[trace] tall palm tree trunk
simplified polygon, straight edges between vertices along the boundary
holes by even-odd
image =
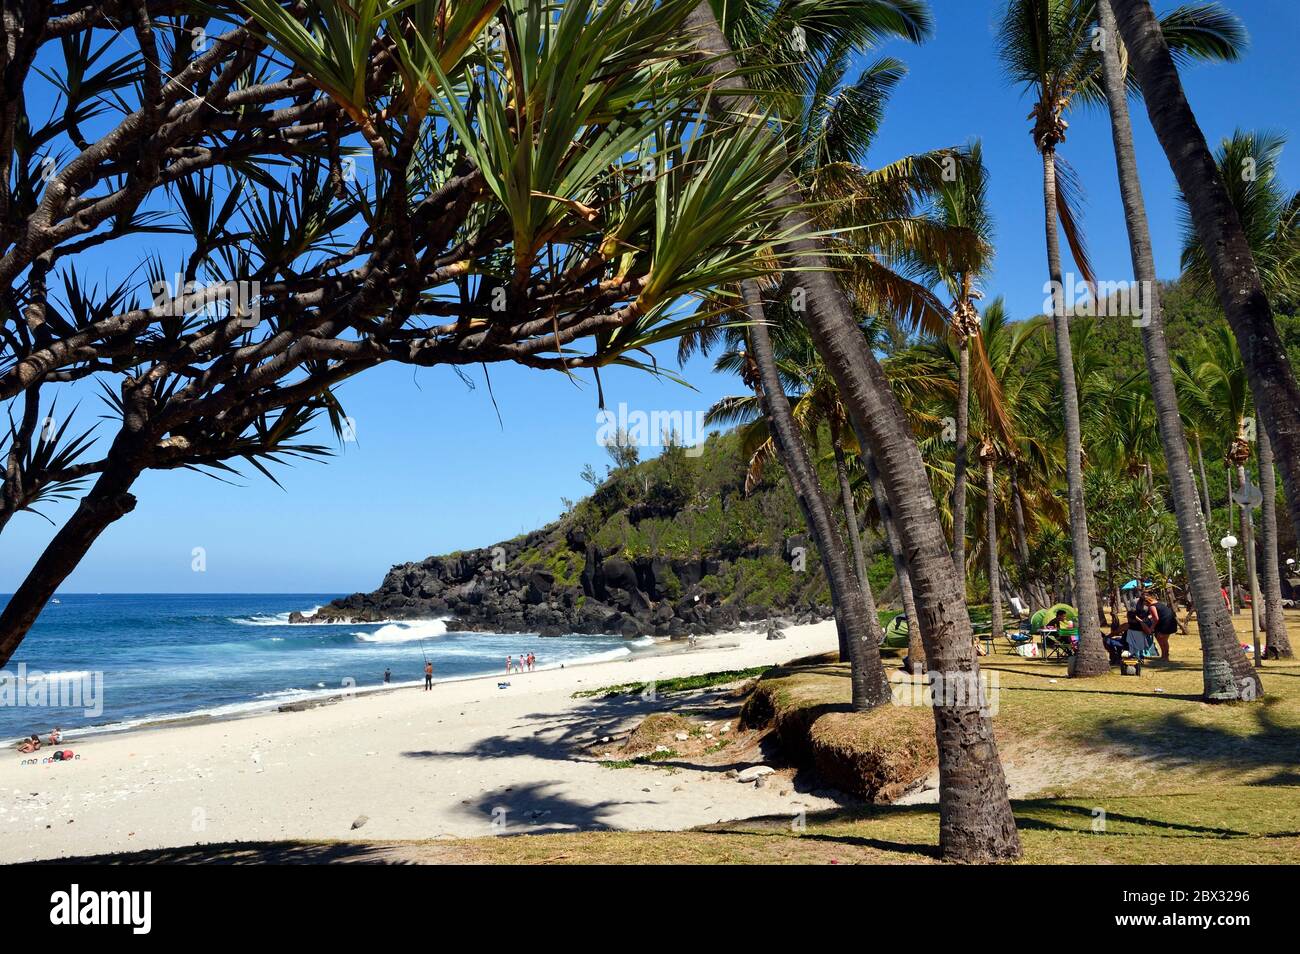
[[[833,424],[832,435],[832,444],[837,478],[846,527],[846,534],[851,544],[851,553],[855,570],[861,586],[866,591],[870,591],[863,545],[858,526],[857,513],[841,438],[837,428]]]
[[[859,585],[852,572],[842,539],[836,531],[830,508],[794,419],[779,376],[767,328],[760,289],[754,281],[743,283],[742,292],[747,319],[751,322],[748,332],[752,355],[759,371],[763,411],[768,419],[774,446],[790,478],[793,489],[818,549],[829,584],[836,621],[850,662],[853,709],[860,711],[889,702],[891,694],[878,649],[883,637],[870,592]]]
[[[901,544],[887,495],[877,466],[869,451],[862,449],[861,453],[863,462],[877,507],[885,537],[890,550],[908,625],[909,640],[906,667],[912,674],[919,674],[925,671],[925,660],[923,643],[909,568]]]
[[[1203,453],[1202,442],[1198,431],[1195,436],[1200,477],[1204,495],[1204,510],[1203,514],[1206,524],[1207,534],[1211,531],[1212,523],[1212,507],[1210,491]]]
[[[1053,310],[1052,320],[1061,390],[1061,401],[1064,425],[1068,500],[1074,569],[1074,599],[1078,612],[1079,642],[1077,654],[1071,658],[1070,675],[1076,677],[1088,677],[1106,674],[1109,670],[1109,657],[1102,642],[1095,608],[1098,603],[1085,505],[1081,453],[1081,426],[1066,303],[1064,297],[1057,217],[1057,192],[1054,149],[1050,145],[1042,150],[1044,203],[1049,277],[1052,284]]]
[[[1051,602],[1045,587],[1030,566],[1030,555],[1024,509],[1023,498],[1016,473],[1014,461],[1010,473],[1012,504],[1012,512],[1015,534],[1017,561],[1022,577],[1026,580],[1027,596],[1031,603],[1043,608],[1049,606]]]
[[[959,338],[959,362],[958,395],[956,409],[956,443],[954,465],[954,484],[952,496],[952,554],[955,572],[964,592],[965,588],[965,549],[969,419],[970,362],[968,337],[962,332]]]
[[[1243,503],[1239,509],[1241,518],[1242,548],[1245,554],[1247,581],[1249,589],[1252,632],[1257,636],[1261,628],[1262,614],[1261,597],[1255,540],[1253,508]],[[1238,464],[1237,468],[1240,490],[1244,499],[1248,481],[1247,471],[1244,464]],[[1260,647],[1256,640],[1255,649],[1258,657]]]
[[[933,708],[940,770],[940,848],[944,858],[969,862],[1011,859],[1020,856],[1020,846],[988,709],[981,705],[979,670],[973,644],[973,633],[964,597],[953,578],[951,559],[920,454],[903,412],[836,279],[815,228],[804,209],[798,188],[787,174],[773,178],[770,201],[783,212],[782,230],[793,237],[784,245],[807,269],[798,276],[807,293],[807,322],[815,344],[836,381],[862,447],[873,453],[895,512],[903,549],[908,555],[931,680],[942,684]],[[687,19],[701,66],[716,79],[715,88],[729,93],[728,102],[712,101],[715,119],[752,124],[760,114],[708,2],[700,2]]]
[[[1293,652],[1289,640],[1282,602],[1276,501],[1277,491],[1272,449],[1266,428],[1257,428],[1260,475],[1260,487],[1262,495],[1260,536],[1262,565],[1260,574],[1265,610],[1266,646],[1270,657],[1292,658]]]
[[[1220,302],[1238,343],[1256,406],[1273,442],[1273,448],[1283,479],[1293,525],[1300,528],[1300,387],[1283,346],[1246,237],[1201,130],[1183,92],[1180,78],[1148,0],[1111,0],[1133,70],[1140,83],[1150,120],[1186,200],[1197,236],[1205,249]]]
[[[992,454],[981,454],[984,470],[984,484],[986,496],[986,542],[991,611],[991,631],[994,639],[1000,639],[1004,634],[1002,614],[1001,580],[999,563],[996,518],[996,492]]]
[[[1197,608],[1203,663],[1203,694],[1207,700],[1218,701],[1263,695],[1257,675],[1241,654],[1230,616],[1221,599],[1219,581],[1182,424],[1167,343],[1149,230],[1134,149],[1114,16],[1109,0],[1099,0],[1098,8],[1104,41],[1104,73],[1121,194],[1135,275],[1144,294],[1146,310],[1142,317],[1141,335],[1154,402],[1192,601]],[[1247,689],[1243,684],[1253,679],[1255,684]]]

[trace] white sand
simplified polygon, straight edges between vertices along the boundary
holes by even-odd
[[[431,692],[411,688],[360,696],[310,710],[73,739],[64,745],[82,755],[76,762],[23,766],[12,748],[0,755],[0,862],[242,840],[311,839],[422,839],[588,828],[673,830],[738,818],[796,813],[801,806],[816,807],[823,801],[774,786],[759,788],[724,778],[720,770],[603,767],[583,755],[583,743],[630,727],[658,704],[638,698],[572,699],[574,690],[778,663],[836,647],[835,626],[830,622],[790,628],[784,641],[768,641],[760,631],[703,639],[697,649],[508,676],[496,675],[440,684]],[[361,815],[369,819],[355,832],[351,826]]]

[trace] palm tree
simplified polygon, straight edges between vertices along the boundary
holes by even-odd
[[[1234,209],[1247,237],[1265,290],[1272,300],[1295,300],[1300,292],[1300,270],[1296,268],[1300,255],[1300,193],[1286,194],[1277,180],[1277,164],[1286,139],[1279,134],[1236,131],[1232,137],[1224,140],[1216,154],[1216,163]],[[1256,428],[1260,488],[1262,493],[1260,542],[1262,555],[1261,584],[1263,590],[1267,644],[1270,655],[1292,657],[1282,603],[1276,505],[1277,492],[1274,457],[1267,427]],[[1186,276],[1196,289],[1208,290],[1212,283],[1209,262],[1189,225],[1185,230],[1183,259]],[[1254,174],[1244,177],[1238,173],[1247,168]]]
[[[845,446],[846,416],[832,382],[802,325],[795,322],[788,312],[778,306],[765,308],[769,320],[779,319],[767,330],[785,402],[798,429],[801,448],[795,449],[808,457],[816,482],[811,492],[821,498],[821,504],[829,515],[830,507],[807,448],[817,448],[823,425],[829,431],[836,481],[844,514],[843,532],[849,541],[854,570],[865,602],[872,642],[878,646],[882,637],[867,572]],[[733,326],[722,331],[730,347],[716,358],[714,371],[738,373],[754,390],[754,396],[728,396],[715,403],[706,416],[706,424],[743,425],[746,429],[744,445],[750,459],[748,485],[756,482],[766,462],[775,456],[784,462],[784,450],[779,450],[774,428],[766,410],[767,404],[752,352],[744,347],[751,329]],[[694,341],[679,350],[684,357],[701,344],[698,334]],[[819,538],[821,519],[810,522],[815,541]]]
[[[1096,0],[1009,0],[1002,23],[1001,55],[1009,79],[1034,91],[1032,136],[1042,158],[1049,283],[1061,389],[1068,494],[1075,567],[1076,600],[1081,609],[1096,603],[1096,586],[1092,568],[1083,485],[1078,393],[1068,332],[1070,305],[1065,300],[1058,231],[1058,218],[1085,286],[1096,287],[1083,236],[1073,209],[1074,175],[1056,153],[1068,127],[1065,116],[1072,102],[1095,106],[1105,101],[1102,55],[1094,36],[1097,19]],[[1203,35],[1206,19],[1196,17],[1197,8],[1182,8],[1164,18],[1171,43],[1187,56],[1215,56],[1222,49]],[[1090,612],[1080,612],[1080,650],[1071,671],[1077,676],[1102,674],[1110,669],[1095,620]]]
[[[995,463],[998,457],[996,444],[986,436],[981,442],[979,455],[983,471],[985,498],[987,575],[989,587],[991,616],[991,632],[994,639],[1001,639],[1004,631],[1002,616],[1001,581],[996,515],[997,505],[997,496],[995,478]]]
[[[798,187],[788,175],[777,175],[772,183],[771,204],[784,212],[790,240],[785,245],[806,270],[798,275],[807,300],[806,321],[818,350],[836,382],[861,445],[869,449],[879,468],[909,560],[928,665],[948,682],[969,684],[964,701],[946,696],[933,707],[940,766],[940,845],[943,856],[952,860],[989,861],[1018,857],[1020,847],[990,719],[977,703],[979,671],[967,607],[951,571],[951,555],[941,529],[920,453],[909,431],[907,420],[858,324],[852,302],[831,270],[824,243],[818,239]],[[714,120],[753,127],[759,115],[710,2],[700,2],[687,20],[702,66],[715,80],[715,90],[726,96],[713,102]],[[900,26],[919,39],[928,31],[928,16],[923,5],[907,0],[864,2],[862,20],[882,27]]]
[[[992,257],[992,221],[987,204],[987,171],[982,160],[982,148],[977,141],[970,149],[969,160],[941,189],[936,201],[938,217],[949,226],[968,230],[978,239],[971,253],[940,265],[939,276],[953,297],[950,331],[958,346],[958,392],[956,410],[956,437],[952,499],[952,550],[955,569],[964,588],[965,578],[966,474],[968,463],[970,380],[970,347],[973,339],[978,352],[981,381],[986,391],[995,385],[979,336],[980,318],[974,303],[982,295],[978,287],[980,275],[987,267]],[[986,395],[986,403],[1000,407],[998,397]],[[1000,628],[1000,618],[994,621]]]
[[[1109,0],[1098,0],[1097,6],[1103,41],[1103,76],[1134,273],[1143,290],[1146,308],[1140,322],[1146,363],[1192,600],[1197,610],[1203,661],[1203,693],[1208,700],[1255,698],[1263,693],[1257,675],[1243,658],[1227,607],[1223,604],[1208,531],[1188,453],[1159,299],[1159,289],[1132,136],[1121,46]],[[1212,5],[1188,11],[1188,16],[1200,17],[1202,53],[1232,60],[1244,44],[1243,32],[1236,18]]]
[[[1207,258],[1221,305],[1240,347],[1254,397],[1282,474],[1293,525],[1300,526],[1300,387],[1279,336],[1246,231],[1233,208],[1228,190],[1185,96],[1171,52],[1171,46],[1146,0],[1111,0],[1120,34],[1128,50],[1131,66],[1141,88],[1149,117],[1189,208],[1194,227]]]
[[[1003,17],[1000,54],[1009,79],[1034,90],[1032,137],[1041,155],[1049,282],[1052,298],[1051,314],[1059,376],[1070,523],[1074,560],[1075,600],[1079,610],[1079,652],[1072,660],[1071,675],[1078,677],[1101,675],[1110,669],[1095,615],[1088,609],[1097,601],[1085,507],[1081,452],[1081,427],[1058,234],[1062,227],[1085,284],[1096,285],[1073,207],[1074,174],[1057,155],[1057,147],[1065,138],[1065,113],[1074,97],[1084,101],[1096,96],[1097,62],[1090,45],[1091,9],[1087,0],[1010,0]]]
[[[796,425],[780,379],[767,328],[761,293],[756,283],[742,283],[745,314],[750,324],[748,332],[757,373],[757,391],[770,426],[775,449],[790,475],[792,486],[818,547],[827,575],[837,623],[842,629],[850,667],[853,707],[862,710],[886,703],[891,695],[879,654],[879,622],[868,594],[851,573],[842,541],[837,534],[813,465]]]
[[[792,170],[817,210],[818,225],[825,229],[848,229],[827,239],[843,263],[841,273],[859,314],[888,313],[901,332],[947,330],[950,317],[946,308],[925,284],[913,277],[952,274],[954,262],[967,271],[990,256],[985,237],[968,225],[929,215],[927,205],[939,191],[951,188],[944,175],[952,165],[963,175],[978,164],[978,156],[950,149],[905,157],[876,170],[862,165],[880,127],[887,98],[906,73],[902,63],[888,57],[875,59],[849,80],[855,49],[851,38],[861,31],[854,3],[841,8],[852,16],[819,25],[831,41],[819,44],[816,36],[798,60],[799,70],[781,60],[787,30],[749,16],[756,11],[743,7],[738,15],[744,31],[766,45],[744,51],[745,63],[757,85],[771,88],[785,124],[785,146],[792,158]],[[817,405],[823,407],[822,420],[829,426],[844,510],[853,527],[856,513],[847,468],[848,417],[834,392],[834,383],[821,365]],[[919,672],[925,656],[906,561],[882,483],[872,487],[893,559],[912,638],[908,658],[909,668]],[[763,293],[763,312],[786,323],[799,306],[776,290]],[[850,529],[849,538],[858,576],[865,584],[866,570],[859,534]],[[859,449],[869,477],[874,466],[869,451]],[[707,320],[694,337],[707,348]],[[753,360],[760,361],[761,342],[750,341]],[[774,349],[779,366],[783,348]]]

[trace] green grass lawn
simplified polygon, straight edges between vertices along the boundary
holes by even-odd
[[[1211,863],[1256,864],[1300,862],[1300,661],[1267,662],[1263,674],[1266,697],[1260,703],[1212,705],[1201,702],[1200,650],[1194,636],[1175,636],[1171,663],[1146,666],[1141,677],[1109,676],[1075,682],[1067,678],[1064,661],[1027,660],[1001,649],[980,662],[997,684],[995,727],[1004,760],[1035,788],[1012,800],[1027,863]],[[756,819],[683,832],[597,832],[405,845],[400,853],[429,860],[534,863],[927,863],[937,862],[937,805],[864,805],[805,816],[801,830],[793,817]],[[817,660],[770,671],[760,685],[775,708],[813,714],[809,732],[822,731],[829,747],[894,746],[914,757],[917,712],[905,707],[859,715],[843,711],[850,694],[846,666]],[[1288,614],[1293,633],[1300,634],[1300,613]]]

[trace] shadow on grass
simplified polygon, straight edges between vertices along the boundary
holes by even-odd
[[[1276,770],[1270,778],[1251,781],[1253,785],[1294,785],[1296,777],[1296,766],[1300,761],[1300,734],[1295,725],[1282,722],[1277,718],[1286,701],[1277,697],[1267,697],[1262,702],[1232,705],[1230,710],[1248,724],[1248,731],[1239,734],[1216,725],[1198,723],[1181,712],[1173,712],[1142,722],[1117,721],[1099,726],[1099,739],[1176,768],[1207,766]]]
[[[925,822],[927,829],[937,829],[938,809],[937,805],[895,806],[881,807],[860,805],[806,814],[806,829],[796,833],[793,829],[791,817],[787,815],[754,817],[743,821],[699,827],[696,831],[725,835],[797,839],[842,846],[866,848],[906,856],[936,860],[941,857],[938,845],[920,841],[915,842],[867,835],[857,831],[835,831],[825,830],[833,826],[863,825],[891,818],[919,819]]]

